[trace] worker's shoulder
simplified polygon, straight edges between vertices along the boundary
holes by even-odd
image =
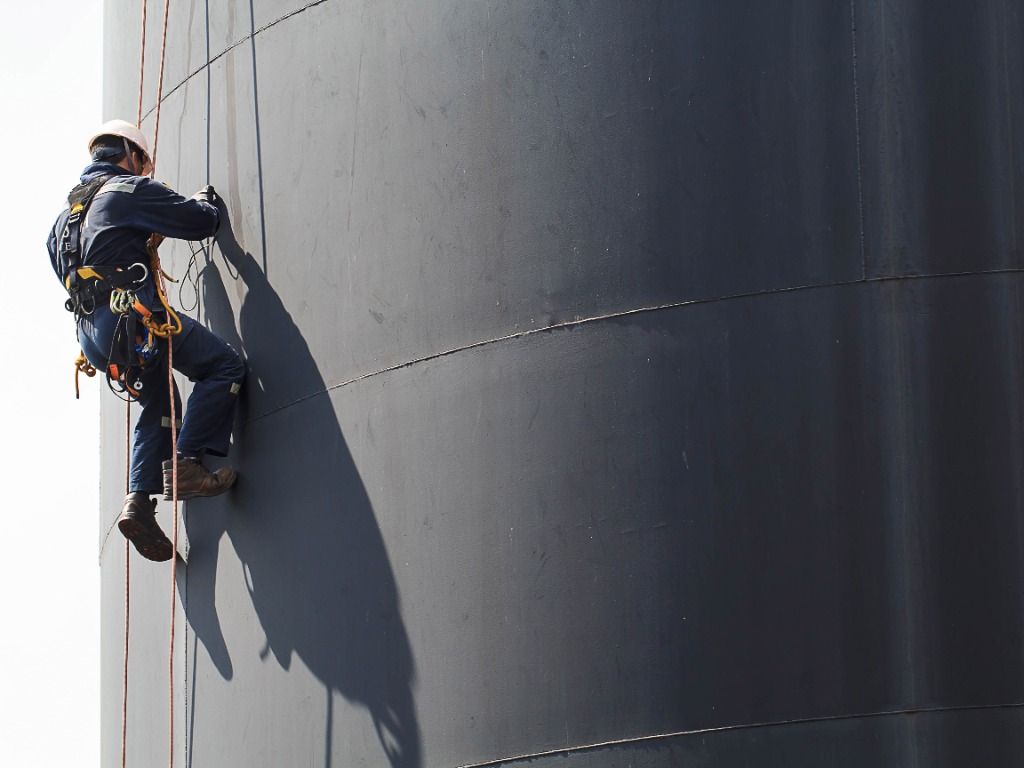
[[[141,194],[159,198],[165,198],[169,197],[176,198],[180,197],[179,193],[168,185],[162,182],[147,176],[140,177],[129,177],[136,183],[136,191]]]
[[[133,200],[139,203],[144,201],[157,202],[177,199],[179,194],[163,183],[146,176],[121,175],[110,178],[97,193],[97,198],[103,198],[108,204],[121,205],[114,201],[123,200],[124,204],[131,205]]]
[[[113,193],[129,194],[133,194],[143,189],[146,181],[148,181],[147,177],[125,174],[113,176],[107,179],[96,193],[97,197]]]

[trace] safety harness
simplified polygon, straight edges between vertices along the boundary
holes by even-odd
[[[104,302],[118,318],[108,355],[106,375],[108,386],[117,394],[137,400],[142,384],[139,373],[158,353],[158,330],[162,326],[153,321],[153,312],[136,298],[136,292],[145,285],[151,273],[145,264],[138,262],[126,268],[109,266],[86,266],[82,264],[81,228],[91,204],[102,187],[113,177],[108,175],[98,177],[75,187],[68,196],[69,214],[58,248],[65,271],[65,286],[69,295],[64,307],[76,315],[76,320],[91,314]],[[76,398],[79,392],[79,373],[92,377],[97,371],[87,360],[83,352],[75,361]],[[144,339],[140,331],[140,319],[147,332]]]

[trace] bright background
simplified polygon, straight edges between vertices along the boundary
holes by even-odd
[[[3,298],[0,304],[0,495],[3,517],[0,580],[2,682],[0,686],[0,763],[9,767],[98,766],[99,760],[98,394],[101,380],[82,378],[82,400],[75,401],[72,362],[78,351],[72,317],[62,307],[65,296],[49,265],[44,240],[88,156],[84,143],[101,118],[102,0],[42,0],[7,9],[0,31],[0,149],[4,154],[5,180],[0,186],[0,209],[5,232],[3,243]]]

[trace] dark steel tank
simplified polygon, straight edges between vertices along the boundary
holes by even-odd
[[[1024,229],[1024,8],[1015,0],[964,3],[693,0],[319,0],[171,0],[157,177],[188,195],[208,181],[222,194],[230,219],[189,271],[185,244],[163,246],[174,300],[245,353],[249,371],[231,454],[242,478],[231,496],[184,505],[174,686],[177,766],[589,767],[1018,766],[1024,762],[1024,464],[1022,236]],[[132,558],[128,765],[151,766],[167,761],[169,569]],[[124,486],[124,408],[107,397],[102,414],[103,766],[120,764],[124,547],[113,525]],[[104,117],[136,115],[141,5],[106,0]],[[149,0],[144,128],[153,133],[162,4]]]

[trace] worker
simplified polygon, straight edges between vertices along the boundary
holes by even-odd
[[[208,186],[188,200],[150,177],[152,165],[146,136],[131,123],[115,119],[102,125],[88,141],[91,159],[49,235],[47,246],[53,269],[70,294],[66,307],[75,312],[78,337],[84,357],[141,405],[132,443],[128,491],[116,525],[142,556],[155,561],[171,560],[174,548],[155,520],[157,499],[150,497],[162,491],[165,499],[173,498],[167,341],[147,331],[143,319],[148,313],[165,320],[147,250],[150,236],[198,240],[213,236],[220,222],[214,189]],[[237,473],[228,466],[210,472],[202,463],[203,455],[227,456],[235,406],[245,371],[239,354],[211,331],[186,316],[180,316],[181,332],[171,336],[174,367],[195,383],[180,425],[177,444],[177,499],[221,495],[235,483]],[[179,394],[174,385],[175,413],[181,414]]]

